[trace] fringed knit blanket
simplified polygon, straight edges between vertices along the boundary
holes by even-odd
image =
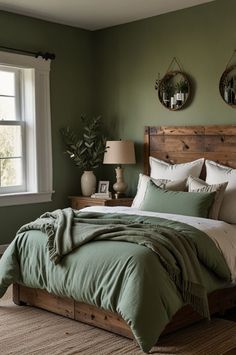
[[[222,255],[210,238],[204,233],[186,224],[155,217],[146,217],[133,215],[93,213],[79,212],[68,208],[63,210],[57,210],[51,213],[45,213],[39,219],[24,226],[18,232],[18,234],[29,230],[40,230],[44,232],[48,235],[48,248],[51,261],[56,264],[60,262],[61,258],[86,243],[94,241],[106,240],[113,241],[122,241],[139,244],[152,250],[157,256],[182,295],[184,302],[192,305],[195,310],[205,317],[209,317],[209,313],[206,289],[203,285],[200,262],[222,279],[229,281],[229,271]]]

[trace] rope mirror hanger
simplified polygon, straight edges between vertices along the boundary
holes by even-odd
[[[158,96],[159,100],[164,107],[172,111],[176,111],[182,109],[186,104],[189,98],[190,94],[190,81],[188,76],[183,70],[179,62],[175,56],[171,62],[167,70],[165,75],[161,78],[159,73],[159,78],[157,79],[155,84],[155,88],[158,92]],[[177,70],[173,70],[175,64],[177,66]]]

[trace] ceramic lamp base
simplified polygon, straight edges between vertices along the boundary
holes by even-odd
[[[120,167],[118,167],[115,169],[116,173],[116,177],[117,181],[116,182],[113,186],[115,193],[118,197],[115,198],[117,198],[121,197],[122,194],[123,196],[127,188],[127,184],[124,181],[123,172],[125,171]]]

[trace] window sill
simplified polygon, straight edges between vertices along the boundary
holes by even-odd
[[[39,203],[48,202],[52,200],[52,193],[54,192],[39,192],[41,193],[33,192],[22,192],[20,193],[4,194],[0,194],[0,207],[7,206],[17,205],[32,204]]]

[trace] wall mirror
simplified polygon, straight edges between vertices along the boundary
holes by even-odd
[[[219,88],[221,96],[224,101],[225,102],[232,107],[236,108],[236,65],[231,65],[233,66],[228,67],[223,73],[220,79]]]
[[[190,80],[187,74],[183,70],[180,63],[174,56],[167,70],[165,75],[161,78],[159,73],[159,77],[156,81],[155,88],[158,92],[158,96],[159,100],[164,107],[172,111],[176,111],[182,109],[186,104],[190,96]],[[175,65],[178,69],[173,70]]]
[[[190,82],[188,76],[184,72],[180,71],[171,71],[166,73],[162,79],[158,83],[158,98],[162,105],[170,110],[174,111],[182,109],[188,100],[190,93]]]

